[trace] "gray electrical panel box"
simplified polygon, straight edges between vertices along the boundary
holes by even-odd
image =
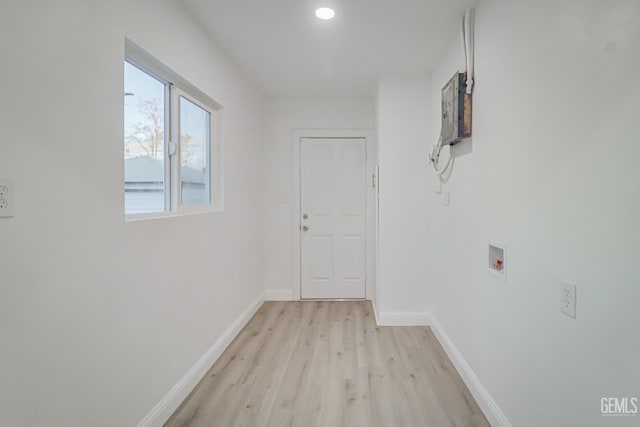
[[[442,115],[441,136],[443,145],[453,145],[465,138],[471,136],[471,95],[465,93],[465,73],[456,73],[447,83],[442,90]]]

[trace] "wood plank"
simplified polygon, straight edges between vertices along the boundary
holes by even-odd
[[[371,305],[368,301],[350,302],[310,301],[306,302],[266,302],[164,426],[170,427],[183,426],[245,426],[249,427],[312,426],[386,426],[485,427],[489,424],[430,329],[426,327],[376,327]]]

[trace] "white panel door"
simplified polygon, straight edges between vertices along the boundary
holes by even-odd
[[[301,143],[301,219],[301,299],[365,299],[366,261],[366,148],[365,139],[328,139],[302,138]]]

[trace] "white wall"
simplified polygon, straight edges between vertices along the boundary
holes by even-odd
[[[640,253],[640,216],[638,120],[640,89],[632,72],[640,66],[640,2],[629,0],[580,0],[521,2],[486,0],[478,5],[476,20],[476,85],[472,141],[461,143],[452,177],[444,188],[451,191],[451,205],[445,208],[442,197],[430,190],[434,174],[413,191],[429,193],[428,217],[433,244],[430,280],[437,298],[429,304],[442,326],[514,426],[612,426],[637,425],[638,418],[601,418],[600,397],[640,397],[640,358],[638,260]],[[429,146],[439,135],[439,90],[455,71],[464,69],[461,41],[456,37],[431,78],[431,125],[426,135]],[[487,244],[490,239],[508,243],[508,284],[487,276]],[[560,279],[577,282],[577,319],[573,320],[559,313]]]
[[[0,221],[0,424],[10,426],[131,426],[137,424],[251,302],[263,295],[261,230],[262,188],[263,99],[172,1],[7,1],[0,6],[0,74],[3,85],[3,101],[0,105],[0,175],[16,181],[16,217]],[[225,212],[219,213],[125,224],[123,200],[123,64],[125,35],[225,106]]]
[[[6,1],[0,5],[0,52],[4,102],[0,104],[0,176],[16,179],[16,218],[0,220],[0,379],[0,424],[15,426],[52,425],[135,426],[262,290],[292,289],[291,138],[293,129],[374,128],[376,114],[371,100],[272,100],[266,114],[262,98],[172,1]],[[638,396],[640,343],[636,262],[640,251],[640,204],[637,131],[640,89],[629,72],[640,66],[640,6],[635,0],[579,0],[524,2],[488,0],[479,4],[476,22],[477,88],[474,101],[474,138],[460,146],[453,176],[444,188],[451,191],[451,207],[433,192],[434,175],[428,172],[426,153],[439,132],[439,90],[462,62],[460,41],[454,40],[432,77],[392,76],[380,80],[377,114],[381,163],[379,312],[432,312],[514,426],[631,425],[635,419],[600,418],[601,396]],[[225,209],[224,213],[125,224],[123,216],[122,64],[125,35],[225,106]],[[497,282],[486,274],[486,245],[489,238],[509,244],[509,283]],[[559,280],[565,278],[578,283],[578,317],[574,321],[559,313]]]
[[[379,313],[385,316],[391,313],[424,312],[430,302],[427,278],[429,274],[429,243],[427,203],[428,197],[425,183],[428,177],[428,171],[425,166],[427,151],[425,136],[428,130],[429,99],[430,93],[428,76],[417,75],[413,76],[385,76],[379,80],[377,99],[377,118],[379,169],[379,235],[378,272],[376,290],[376,307]]]
[[[332,99],[305,98],[301,99],[273,99],[268,102],[264,153],[265,173],[259,184],[264,194],[264,281],[267,297],[282,298],[290,297],[293,285],[292,270],[293,272],[292,235],[293,228],[292,205],[293,172],[292,145],[293,132],[297,129],[373,129],[375,125],[374,103],[373,99]]]

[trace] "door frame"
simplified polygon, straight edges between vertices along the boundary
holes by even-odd
[[[377,187],[377,175],[374,182],[375,169],[377,164],[377,146],[374,139],[374,131],[367,129],[336,129],[332,130],[326,129],[295,129],[292,136],[292,221],[292,294],[293,300],[300,300],[302,283],[301,272],[301,173],[301,139],[364,139],[366,156],[366,210],[365,214],[366,230],[365,236],[366,242],[366,261],[365,300],[373,300],[375,295],[375,279],[376,239],[375,226],[376,222],[375,195]]]

